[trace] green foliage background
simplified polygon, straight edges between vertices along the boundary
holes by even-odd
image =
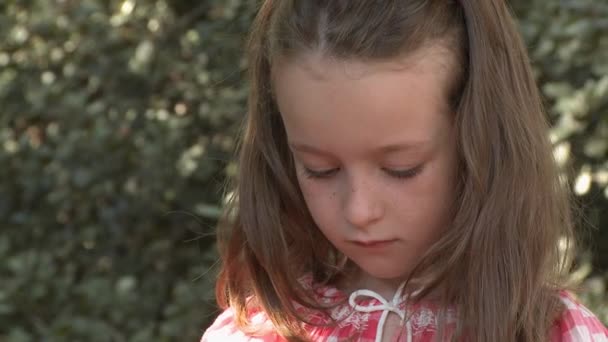
[[[257,4],[255,0],[7,0],[0,2],[0,258],[0,341],[196,341],[216,314],[213,301],[213,283],[217,267],[212,229],[221,207],[224,178],[235,173],[231,159],[236,129],[244,112],[247,84],[242,74],[247,63],[242,56],[243,42]],[[587,0],[524,0],[512,2],[524,34],[554,127],[552,131],[557,156],[577,193],[587,219],[581,223],[588,245],[580,251],[572,278],[582,283],[584,301],[608,323],[608,301],[605,294],[608,261],[608,45],[608,2]]]

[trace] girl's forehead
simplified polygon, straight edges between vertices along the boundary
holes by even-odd
[[[320,81],[327,80],[328,76],[341,77],[345,80],[357,79],[373,73],[402,71],[406,69],[413,72],[422,72],[432,70],[436,72],[443,72],[448,73],[454,65],[454,54],[441,44],[435,44],[422,48],[403,56],[399,56],[388,59],[376,60],[363,60],[355,58],[338,58],[319,51],[314,51],[290,58],[277,58],[273,60],[272,69],[273,81],[279,73],[287,67],[299,68],[307,72],[311,78]]]
[[[398,69],[394,64],[383,64],[342,61],[320,58],[284,64],[277,68],[274,77],[274,88],[277,103],[285,124],[290,142],[307,143],[313,141],[337,150],[354,149],[416,141],[435,141],[449,129],[449,108],[447,98],[443,90],[447,71],[430,58]]]
[[[447,110],[447,85],[451,74],[436,54],[427,58],[412,58],[392,61],[370,62],[343,60],[314,55],[291,62],[278,64],[273,73],[273,90],[277,96],[277,102],[282,111],[292,112],[301,107],[317,105],[330,106],[339,106],[341,100],[346,100],[345,105],[361,102],[376,107],[384,107],[404,105],[418,105],[420,110],[429,110],[428,106],[442,107],[434,110]],[[409,95],[408,101],[402,101]]]

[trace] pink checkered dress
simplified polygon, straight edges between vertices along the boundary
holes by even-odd
[[[335,308],[329,313],[335,318],[342,321],[335,327],[319,327],[307,325],[306,328],[312,341],[336,342],[341,341],[380,342],[386,318],[391,311],[402,318],[409,317],[405,325],[405,330],[393,337],[390,341],[403,342],[434,342],[437,332],[437,318],[440,308],[431,302],[423,302],[407,308],[408,314],[406,315],[405,301],[400,299],[402,288],[399,288],[392,301],[388,301],[371,290],[356,290],[349,298],[349,302]],[[608,330],[593,314],[566,291],[561,291],[560,296],[566,308],[564,312],[552,328],[550,341],[569,342],[608,342]],[[269,332],[260,337],[247,336],[236,327],[234,320],[234,312],[229,308],[222,313],[206,331],[203,336],[201,342],[280,342],[287,341],[273,331],[271,322],[263,312],[252,313],[250,320],[255,324],[261,324]],[[333,287],[321,287],[319,292],[321,301],[327,303],[344,297],[343,293]],[[448,309],[445,317],[447,336],[454,331],[457,315],[453,309]],[[321,316],[311,316],[312,322],[318,323],[325,322]],[[309,277],[303,281],[310,285]]]

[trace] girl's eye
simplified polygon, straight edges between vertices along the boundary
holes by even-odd
[[[419,174],[422,169],[422,165],[420,165],[413,168],[405,170],[400,170],[382,169],[390,175],[396,178],[403,179],[413,178],[414,177]]]
[[[322,171],[311,170],[307,168],[303,168],[306,177],[309,178],[328,178],[334,174],[338,169],[320,170]]]
[[[422,165],[409,169],[405,170],[395,170],[383,168],[386,173],[395,178],[401,179],[405,179],[412,178],[419,174],[422,169]],[[329,178],[335,174],[339,169],[337,168],[326,170],[317,171],[315,170],[311,170],[307,168],[303,168],[306,178],[315,178],[320,179]]]

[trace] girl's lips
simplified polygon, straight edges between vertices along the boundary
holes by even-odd
[[[363,247],[379,247],[384,246],[391,243],[395,241],[395,239],[391,240],[383,240],[363,241],[352,241],[356,244]]]

